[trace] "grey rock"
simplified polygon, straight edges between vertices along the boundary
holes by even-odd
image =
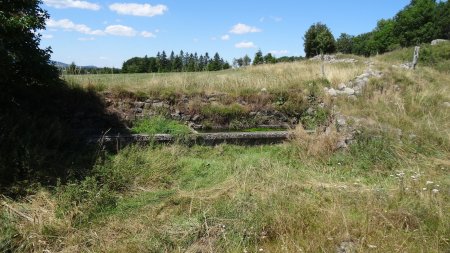
[[[144,109],[148,109],[147,110],[151,108],[151,103],[145,102],[144,107]]]
[[[132,110],[136,113],[142,113],[143,111],[143,109],[141,108],[135,108]]]
[[[253,111],[249,113],[249,116],[253,116],[251,117],[258,115],[256,114],[258,113]]]
[[[354,242],[350,241],[344,241],[336,248],[336,252],[339,253],[352,253],[356,252],[356,247]]]
[[[347,86],[343,83],[342,83],[338,85],[338,89],[340,90],[344,90]]]
[[[432,41],[431,44],[431,45],[435,46],[433,45],[437,45],[441,43],[448,42],[448,40],[442,39],[436,39]]]
[[[164,103],[162,102],[153,102],[152,107],[159,108],[163,107],[164,105]]]
[[[310,107],[309,107],[306,112],[307,114],[312,115],[314,112],[315,111],[314,108]]]
[[[346,126],[346,122],[345,118],[341,117],[338,117],[336,121],[337,125],[341,127],[342,127]]]
[[[450,102],[445,102],[442,104],[446,107],[450,107]]]
[[[190,121],[191,119],[191,115],[184,115],[180,118],[184,121]]]
[[[195,124],[194,122],[190,122],[188,125],[189,127],[193,129],[198,130],[203,128],[203,126],[199,124]]]
[[[331,96],[337,96],[337,93],[335,89],[331,88],[329,89],[328,89],[327,93]]]
[[[355,93],[354,89],[350,88],[345,88],[342,92],[345,94],[350,95],[354,95]]]
[[[336,149],[343,149],[347,148],[347,144],[346,144],[345,140],[339,140],[336,144]]]
[[[196,121],[200,119],[200,115],[197,114],[192,117],[192,121]]]
[[[143,108],[145,104],[144,102],[135,102],[134,105],[136,108]]]

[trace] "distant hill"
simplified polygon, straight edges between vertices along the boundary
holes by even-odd
[[[58,68],[65,68],[69,67],[70,64],[67,64],[62,62],[56,61],[52,61],[51,63]],[[85,69],[98,69],[99,67],[91,65],[87,66],[79,66],[77,65],[78,68]]]
[[[52,61],[51,64],[58,68],[65,68],[69,66],[69,64],[64,63],[56,61]]]

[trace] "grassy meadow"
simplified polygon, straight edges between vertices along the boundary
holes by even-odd
[[[450,246],[450,109],[445,103],[450,101],[450,76],[448,70],[429,64],[412,71],[395,67],[403,50],[367,59],[360,58],[357,64],[325,64],[327,82],[320,84],[334,87],[364,72],[366,59],[374,63],[373,68],[383,72],[383,78],[371,80],[362,94],[355,100],[342,97],[335,99],[322,97],[337,107],[333,110],[356,120],[347,122],[356,126],[355,142],[343,151],[334,149],[339,132],[332,126],[330,133],[306,134],[302,127],[293,129],[293,139],[277,145],[250,146],[220,145],[212,147],[204,146],[169,145],[131,146],[112,154],[99,150],[98,160],[94,168],[84,179],[51,187],[34,186],[30,195],[21,199],[2,198],[0,210],[0,251],[11,252],[337,252],[391,252],[449,252]],[[310,83],[320,78],[320,62],[303,61],[216,72],[156,74],[63,76],[68,83],[100,91],[127,91],[149,95],[172,91],[183,94],[224,92],[238,96],[247,92],[257,93],[264,87],[270,92],[280,89],[307,89]]]
[[[311,81],[315,80],[322,79],[320,66],[320,62],[304,60],[306,61],[291,63],[280,63],[273,65],[262,65],[239,69],[232,69],[223,71],[211,72],[158,73],[101,75],[66,75],[62,78],[70,84],[100,91],[106,91],[119,93],[126,91],[144,95],[153,96],[164,95],[164,93],[198,94],[225,93],[238,96],[244,94],[257,92],[264,88],[271,90],[301,89],[306,87]],[[364,58],[356,57],[360,60],[356,64],[346,63],[327,65],[326,80],[336,86],[340,83],[349,81],[364,71]]]

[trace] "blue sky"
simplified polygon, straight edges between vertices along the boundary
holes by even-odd
[[[123,61],[135,56],[154,56],[159,51],[165,50],[169,54],[171,50],[214,54],[216,52],[231,63],[232,59],[248,54],[251,58],[259,48],[265,53],[271,52],[278,56],[304,55],[302,37],[312,23],[321,22],[326,23],[336,38],[343,32],[355,35],[372,30],[380,18],[392,18],[396,13],[410,2],[409,0],[327,0],[315,1],[293,0],[228,0],[224,1],[200,0],[75,0],[44,0],[42,7],[48,11],[51,17],[47,22],[47,30],[41,32],[42,36],[41,47],[51,46],[53,51],[52,60],[69,63],[73,61],[78,65],[88,65],[121,67]]]

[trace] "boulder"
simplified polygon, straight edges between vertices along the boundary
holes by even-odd
[[[165,106],[164,105],[164,103],[162,102],[153,102],[152,105],[153,107],[158,108]]]
[[[335,89],[331,88],[327,90],[327,93],[331,96],[337,96],[337,93]]]
[[[431,40],[431,45],[437,45],[444,42],[448,42],[448,40],[442,39],[436,39],[432,41]]]
[[[344,90],[347,86],[343,83],[342,83],[338,85],[338,89],[340,90]]]
[[[345,88],[342,92],[347,95],[354,95],[355,93],[354,89],[350,88],[346,87],[348,88]]]

